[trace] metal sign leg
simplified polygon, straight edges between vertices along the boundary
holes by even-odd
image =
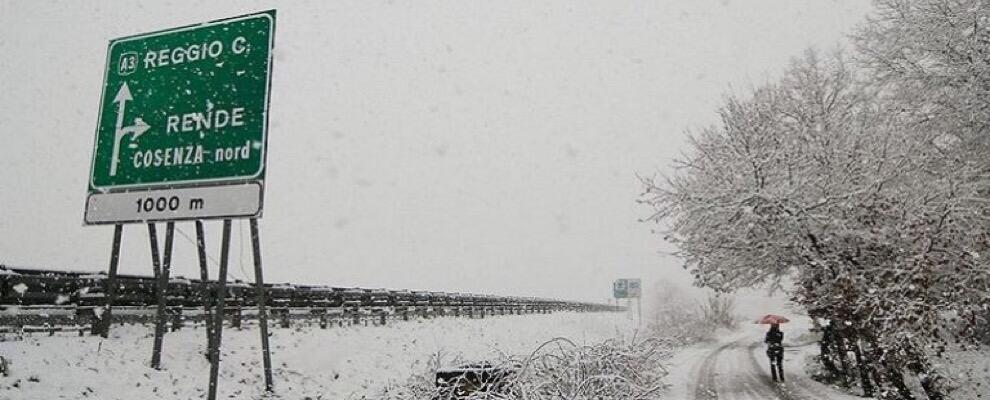
[[[212,341],[210,350],[211,362],[208,400],[216,400],[217,396],[217,386],[220,358],[220,351],[224,313],[224,303],[226,295],[226,282],[230,240],[231,220],[225,219],[223,223],[219,273],[217,285],[215,317],[214,322],[214,337]]]
[[[207,347],[206,358],[210,357],[209,349],[212,349],[213,323],[211,310],[214,299],[210,294],[208,278],[209,280],[206,250],[205,237],[203,223],[200,219],[195,222],[199,264],[202,286],[202,297],[204,305],[205,317],[205,324],[207,336]]]
[[[154,223],[148,223],[149,240],[150,244],[154,278],[156,283],[160,277],[160,260],[156,226]],[[157,287],[156,289],[156,296],[157,294]]]
[[[112,317],[112,305],[115,297],[117,286],[116,279],[119,261],[120,248],[123,226],[122,224],[115,224],[108,275],[106,282],[106,301],[103,312],[98,318],[99,328],[99,333],[103,338],[107,338],[109,333]]]
[[[155,332],[151,364],[152,368],[160,369],[161,359],[161,352],[163,344],[163,339],[165,331],[167,300],[174,231],[174,222],[169,221],[166,225],[166,232],[163,257],[157,287],[157,298],[158,306],[156,320]],[[156,243],[151,243],[155,247]]]
[[[257,219],[251,217],[250,222],[250,227],[253,251],[253,258],[255,271],[257,299],[258,307],[261,342],[262,346],[264,370],[265,382],[266,390],[270,392],[274,390],[270,355],[265,290],[263,277],[261,253],[258,223]]]

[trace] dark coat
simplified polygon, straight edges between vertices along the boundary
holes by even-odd
[[[779,330],[772,329],[767,332],[765,339],[765,343],[772,346],[777,344],[778,346],[782,345],[783,338],[784,336],[783,332]]]
[[[784,335],[783,332],[778,329],[770,329],[767,333],[765,338],[765,342],[768,346],[767,352],[768,356],[773,357],[779,357],[783,355],[783,350],[782,343]]]

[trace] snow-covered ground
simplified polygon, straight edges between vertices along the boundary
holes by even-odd
[[[990,399],[990,349],[983,348],[969,351],[950,351],[943,357],[934,359],[937,366],[947,371],[947,377],[950,383],[956,390],[950,394],[956,399]]]
[[[763,342],[766,326],[743,323],[736,331],[718,333],[716,340],[687,347],[679,351],[668,363],[671,374],[666,378],[671,385],[664,398],[704,400],[714,399],[729,400],[785,399],[846,400],[862,399],[859,388],[846,389],[825,385],[810,378],[807,363],[812,361],[810,356],[818,354],[817,336],[809,332],[811,321],[807,317],[793,316],[792,322],[781,326],[785,336],[785,353],[784,366],[787,382],[777,387],[770,382],[770,372]],[[937,358],[955,390],[951,393],[954,399],[981,399],[990,397],[990,352],[982,349],[964,352],[950,352],[945,358]],[[913,387],[919,385],[908,376],[909,385]],[[918,387],[918,398],[924,398]]]
[[[502,354],[525,355],[553,337],[565,337],[584,345],[634,333],[637,325],[624,314],[598,313],[563,313],[547,315],[504,316],[481,319],[447,318],[393,322],[386,326],[335,327],[324,331],[315,326],[299,326],[289,329],[273,328],[272,342],[275,370],[276,394],[264,397],[258,331],[253,325],[242,330],[225,328],[221,373],[220,398],[257,399],[350,399],[377,398],[385,386],[405,384],[411,377],[438,365],[450,366],[461,362],[502,358]],[[142,326],[115,327],[109,339],[62,334],[52,337],[39,334],[18,341],[0,342],[0,354],[12,362],[10,377],[0,377],[0,399],[181,399],[205,397],[209,365],[201,353],[205,350],[205,335],[201,327],[167,334],[162,371],[149,368],[153,328]],[[807,318],[797,317],[782,327],[786,334],[785,368],[788,380],[785,386],[771,385],[762,340],[766,326],[743,324],[734,331],[717,332],[715,341],[685,347],[666,363],[670,373],[665,380],[671,385],[661,399],[793,399],[848,400],[859,398],[809,379],[804,367],[808,355],[818,351]],[[985,391],[987,358],[974,355],[957,359],[952,373],[956,384],[962,383],[962,399]]]
[[[785,335],[785,352],[784,367],[787,383],[780,385],[771,384],[769,367],[763,342],[766,326],[743,323],[734,331],[720,332],[715,341],[687,347],[678,353],[670,362],[668,381],[672,384],[665,398],[704,400],[715,399],[732,400],[795,399],[838,400],[852,400],[858,398],[827,387],[807,377],[804,366],[807,354],[817,349],[814,339],[808,332],[810,320],[805,317],[795,317],[790,324],[781,325]]]
[[[385,326],[355,326],[322,330],[316,327],[273,328],[271,340],[276,389],[275,399],[348,399],[373,398],[386,384],[404,381],[438,359],[442,365],[462,360],[484,360],[500,353],[527,354],[540,344],[555,337],[567,337],[579,343],[592,343],[619,335],[627,335],[635,330],[635,323],[624,314],[602,313],[562,313],[545,315],[501,316],[482,319],[446,318],[391,323]],[[23,341],[0,342],[0,354],[11,361],[11,376],[0,378],[0,399],[181,399],[206,397],[209,365],[201,353],[206,349],[203,329],[186,329],[166,335],[161,371],[148,368],[151,353],[153,328],[144,326],[115,327],[110,338],[65,336],[27,336]],[[219,398],[264,398],[259,338],[256,326],[243,329],[224,329]]]

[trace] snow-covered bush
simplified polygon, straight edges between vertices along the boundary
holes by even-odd
[[[714,294],[708,296],[705,301],[700,304],[701,317],[703,321],[716,328],[734,328],[737,324],[737,317],[735,314],[735,302],[732,296],[721,294]]]
[[[529,399],[533,400],[556,399],[589,400],[602,399],[637,400],[663,399],[664,390],[669,386],[663,380],[668,373],[662,363],[672,355],[677,342],[672,340],[625,338],[611,339],[600,343],[582,345],[565,338],[557,338],[543,344],[526,357],[504,357],[499,360],[488,360],[493,366],[512,370],[503,391],[496,393],[476,392],[462,398],[475,400],[488,399]],[[436,368],[431,368],[412,377],[408,382],[387,387],[380,398],[389,400],[454,399],[452,392],[435,387],[433,375]]]
[[[651,292],[656,294],[650,300],[645,316],[645,327],[651,336],[669,338],[687,344],[711,340],[719,329],[735,327],[736,321],[734,298],[730,295],[717,293],[708,295],[704,301],[696,301],[694,296],[690,296],[681,288],[674,284],[661,280]]]

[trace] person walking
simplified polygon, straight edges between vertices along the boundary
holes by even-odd
[[[771,374],[773,382],[784,382],[783,363],[783,348],[782,343],[784,335],[777,323],[772,324],[765,337],[765,342],[767,345],[767,354],[769,358]]]

